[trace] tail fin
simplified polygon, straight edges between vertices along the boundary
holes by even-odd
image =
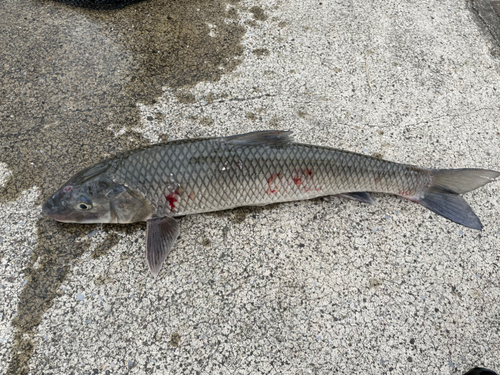
[[[464,199],[459,195],[475,189],[495,180],[500,174],[500,172],[490,170],[474,169],[453,169],[439,170],[431,170],[433,182],[424,196],[417,201],[417,203],[446,218],[459,224],[475,229],[482,230],[482,225],[479,219]]]

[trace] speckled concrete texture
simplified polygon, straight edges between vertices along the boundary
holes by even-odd
[[[415,204],[393,196],[374,195],[376,206],[338,199],[309,201],[183,217],[180,221],[181,235],[156,282],[151,278],[144,261],[145,225],[63,225],[41,218],[40,192],[64,182],[80,166],[76,165],[45,183],[10,195],[0,207],[0,373],[55,374],[462,374],[476,365],[500,372],[500,279],[500,181],[488,185],[464,196],[485,226],[481,232],[459,226]],[[137,123],[99,122],[107,133],[106,143],[115,136],[125,148],[127,137],[134,136],[137,144],[197,136],[220,136],[267,129],[292,130],[297,141],[331,146],[431,168],[479,167],[500,170],[500,65],[498,45],[467,1],[246,1],[225,3],[226,20],[200,30],[215,39],[224,23],[244,32],[227,58],[239,63],[215,64],[217,74],[164,86],[160,97],[136,101]],[[29,310],[29,291],[39,299],[35,279],[43,283],[41,270],[51,270],[52,297],[41,304],[42,315]],[[9,161],[0,164],[0,182],[6,187],[17,172]],[[63,12],[77,12],[72,8],[48,4]],[[84,151],[85,166],[92,160],[91,151]],[[98,156],[110,151],[100,146]]]

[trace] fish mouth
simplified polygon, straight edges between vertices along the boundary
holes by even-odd
[[[59,207],[57,207],[54,203],[54,202],[53,198],[49,198],[42,206],[42,214],[47,217],[60,222],[71,222],[64,213],[61,213]]]
[[[52,216],[54,207],[52,199],[48,199],[42,206],[42,214],[45,216],[50,217]]]

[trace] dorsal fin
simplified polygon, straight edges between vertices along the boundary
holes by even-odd
[[[291,137],[291,131],[281,131],[269,130],[267,131],[259,131],[243,134],[226,137],[221,139],[224,143],[232,145],[246,146],[255,145],[283,145],[291,143],[293,141]]]

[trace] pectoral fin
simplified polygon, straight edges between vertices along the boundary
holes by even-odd
[[[147,221],[146,257],[150,271],[155,278],[156,278],[161,269],[162,265],[172,248],[180,232],[178,221],[170,217],[163,217],[165,218],[151,219]]]

